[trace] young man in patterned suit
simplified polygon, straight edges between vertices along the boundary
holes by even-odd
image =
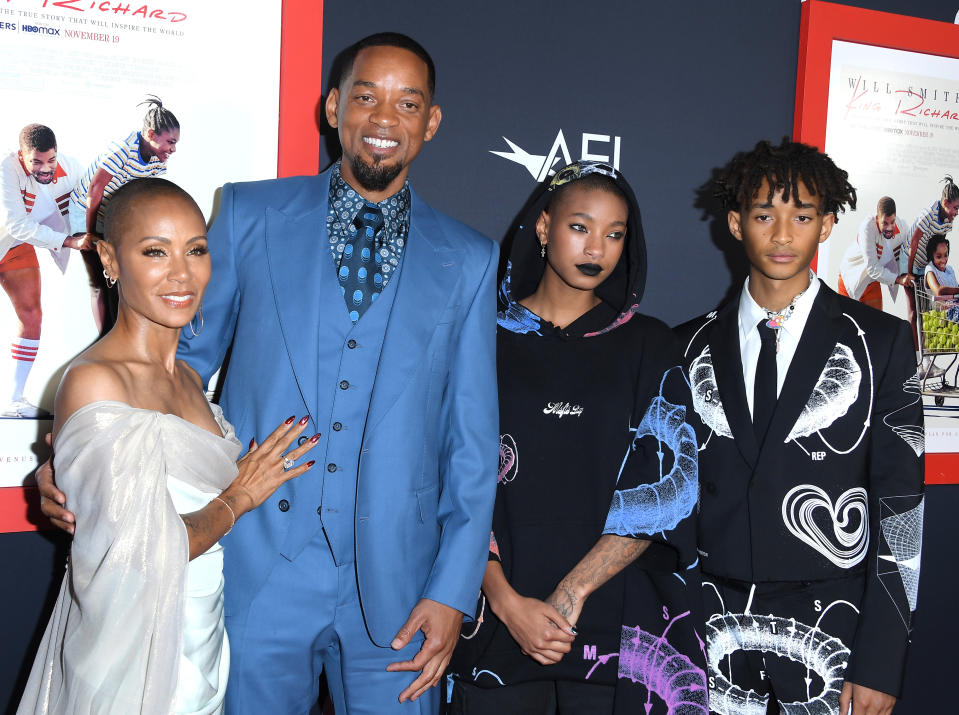
[[[784,140],[778,147],[764,141],[735,157],[718,185],[732,235],[742,243],[751,268],[738,299],[682,328],[695,407],[702,421],[700,543],[707,615],[713,613],[706,625],[711,709],[728,715],[803,712],[877,715],[890,713],[900,692],[912,613],[916,605],[923,502],[923,418],[910,331],[906,322],[834,293],[810,271],[811,262],[845,206],[855,207],[855,192],[845,173],[812,147]]]

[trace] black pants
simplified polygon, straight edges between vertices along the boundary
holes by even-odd
[[[615,686],[573,681],[536,681],[486,689],[456,680],[453,686],[452,699],[448,711],[451,715],[608,715],[613,712]]]
[[[857,610],[863,592],[864,578],[860,575],[828,581],[748,584],[719,578],[703,573],[703,598],[708,619],[706,628],[710,706],[713,712],[729,715],[756,710],[760,704],[766,704],[768,713],[778,713],[781,706],[791,703],[805,703],[807,713],[838,713],[838,702],[858,620]]]

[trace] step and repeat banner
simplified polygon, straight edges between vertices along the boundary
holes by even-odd
[[[4,163],[3,201],[32,213],[33,220],[63,230],[67,197],[74,184],[104,153],[117,150],[116,142],[135,142],[148,108],[143,101],[154,96],[178,118],[180,129],[174,152],[166,156],[167,177],[191,193],[209,219],[214,214],[217,190],[224,182],[269,178],[277,175],[282,13],[282,3],[237,3],[226,0],[158,0],[147,3],[82,0],[4,0],[0,5],[0,158]],[[97,337],[97,308],[83,256],[67,247],[56,251],[35,248],[40,278],[12,270],[0,273],[0,449],[0,532],[35,529],[36,519],[27,515],[29,476],[47,454],[44,437],[50,429],[54,394],[66,363]],[[18,152],[18,136],[24,126],[38,122],[55,132],[59,167],[52,181],[38,191],[22,180],[29,171]],[[19,340],[22,314],[38,297],[42,308],[41,336],[33,344]],[[0,241],[0,254],[16,247]],[[24,365],[34,358],[24,382]],[[308,113],[308,128],[317,129]],[[315,157],[305,168],[315,170]]]

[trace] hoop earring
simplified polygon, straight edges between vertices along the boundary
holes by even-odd
[[[540,253],[541,257],[545,259],[546,255],[546,243],[544,242],[542,243],[541,244],[541,249]]]
[[[196,315],[190,321],[189,325],[191,332],[194,337],[198,336],[202,332],[204,325],[204,320],[202,310],[202,305],[201,305]],[[200,322],[199,329],[194,328],[194,322],[197,316],[199,316]]]
[[[117,283],[117,279],[110,276],[105,268],[104,268],[102,272],[105,279],[109,288],[111,288]]]

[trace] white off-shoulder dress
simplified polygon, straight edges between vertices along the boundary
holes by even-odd
[[[76,530],[64,581],[34,664],[17,714],[148,714],[191,713],[204,715],[222,712],[229,666],[229,648],[223,624],[222,548],[218,544],[190,562],[187,532],[179,514],[199,510],[234,480],[240,445],[218,406],[211,406],[223,434],[218,436],[178,417],[110,401],[89,403],[68,418],[54,444],[56,482],[68,497],[68,506],[77,516]]]

